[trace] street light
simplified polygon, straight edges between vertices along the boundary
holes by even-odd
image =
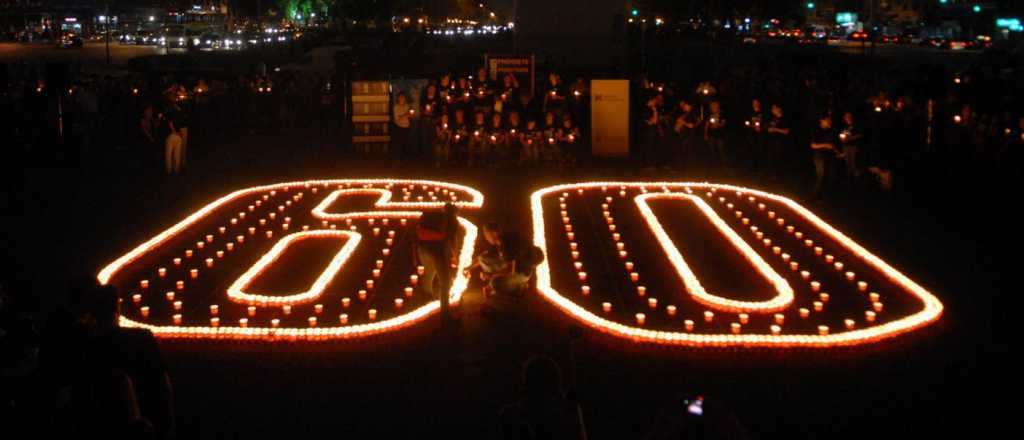
[[[978,13],[980,13],[982,9],[980,5],[976,4],[972,7],[973,12]]]
[[[809,2],[806,4],[806,8],[810,10],[813,10],[815,7],[815,3],[811,2]]]

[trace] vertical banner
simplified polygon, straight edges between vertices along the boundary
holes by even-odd
[[[623,157],[629,155],[629,80],[591,80],[591,110],[592,152],[595,156],[606,157]]]
[[[512,74],[517,80],[520,90],[528,90],[533,95],[535,88],[535,61],[533,55],[499,55],[485,54],[485,64],[489,78],[492,82],[499,85],[502,84],[502,78],[507,74]]]

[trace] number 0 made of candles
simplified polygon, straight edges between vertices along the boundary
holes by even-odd
[[[928,291],[794,201],[777,195],[730,185],[677,182],[592,182],[553,186],[536,191],[531,197],[533,244],[545,250],[547,258],[537,269],[537,287],[541,296],[574,319],[597,331],[636,342],[691,347],[831,347],[860,345],[884,340],[925,326],[939,319],[944,305]],[[730,291],[726,287],[738,285],[737,279],[746,282],[744,291]],[[597,269],[609,268],[602,277],[593,276]],[[684,241],[690,254],[678,248]]]

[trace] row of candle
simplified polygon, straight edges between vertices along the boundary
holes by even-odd
[[[787,199],[761,192],[751,191],[760,196],[790,205],[802,216],[823,230],[828,235],[866,260],[869,264],[890,276],[897,284],[908,289],[913,296],[923,300],[926,307],[924,311],[871,330],[859,330],[819,339],[809,336],[781,336],[777,339],[767,340],[755,335],[739,335],[732,337],[721,335],[683,335],[625,327],[589,314],[550,287],[550,268],[544,263],[538,272],[538,287],[543,297],[578,319],[599,330],[616,334],[630,339],[671,344],[696,345],[710,344],[715,345],[760,345],[764,344],[776,346],[808,345],[818,346],[859,344],[889,337],[906,331],[903,326],[917,327],[936,319],[941,311],[941,305],[931,295],[830,227],[802,208]],[[545,246],[543,230],[543,210],[540,203],[543,197],[558,191],[575,191],[582,194],[584,190],[601,186],[604,191],[612,184],[587,183],[589,184],[563,185],[539,190],[530,197],[535,229],[535,244]],[[669,186],[689,190],[689,184],[663,183],[641,184],[641,190],[646,191],[646,187],[661,185],[663,190],[667,192]],[[691,184],[707,188],[713,193],[717,188],[740,189],[723,185]],[[858,280],[857,287],[859,291],[866,292],[868,285]],[[866,311],[865,315],[867,322],[873,322],[874,311]],[[849,325],[849,321],[844,321],[844,325]]]

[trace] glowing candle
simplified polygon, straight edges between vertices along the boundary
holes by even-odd
[[[578,249],[578,244],[574,242],[569,244],[571,250],[573,251],[577,251]]]
[[[823,292],[819,294],[819,299],[820,297],[821,302],[825,303],[829,302],[830,298],[830,296],[827,292]]]
[[[784,253],[780,255],[783,261],[788,262],[791,258],[791,257],[788,253]]]
[[[277,318],[275,318],[271,320],[271,324],[273,328],[277,328],[279,326],[280,320]]]
[[[161,268],[158,269],[158,276],[162,278],[165,277],[166,273],[166,269],[161,267]]]
[[[323,310],[323,305],[321,304],[315,304],[314,306],[314,310],[317,315],[322,314]]]
[[[774,315],[774,320],[776,324],[780,325],[784,324],[785,320],[785,315],[781,313],[777,313],[775,314]]]
[[[706,322],[710,323],[712,322],[714,317],[714,313],[711,311],[705,311],[703,315]]]
[[[810,272],[805,270],[800,272],[801,278],[806,281],[807,279],[808,281],[811,275]]]
[[[814,252],[816,256],[821,256],[823,252],[823,248],[819,247],[814,247]]]
[[[375,320],[377,317],[377,310],[372,308],[368,310],[368,317],[370,321]]]
[[[602,310],[606,313],[610,313],[612,309],[612,304],[609,302],[603,302],[602,305]]]
[[[177,280],[175,284],[177,290],[182,290],[185,288],[185,284],[184,281],[180,280]]]
[[[578,272],[578,277],[580,281],[586,281],[587,279],[587,273],[585,272]]]
[[[865,311],[865,317],[866,321],[870,322],[874,322],[876,319],[876,312],[868,310],[869,311]]]
[[[204,249],[205,245],[205,243],[200,241],[201,242],[197,242],[196,245],[197,249],[201,249],[200,250]]]
[[[133,303],[137,304],[141,303],[141,294],[134,294],[133,293],[132,298]]]
[[[666,307],[666,311],[669,316],[675,316],[677,312],[677,307],[673,305],[669,305]]]
[[[169,291],[165,293],[165,297],[167,301],[173,301],[175,297],[175,292],[173,291]]]
[[[348,314],[344,314],[344,313],[339,315],[339,320],[340,324],[345,325],[347,324],[349,319]]]
[[[781,248],[777,246],[773,246],[772,249],[773,254],[778,255],[782,254],[781,253]]]
[[[741,331],[741,324],[737,323],[732,323],[730,324],[731,332],[734,334],[739,334]]]
[[[176,325],[180,325],[182,322],[182,315],[180,314],[174,314],[173,316],[172,314],[173,323]]]
[[[568,233],[567,234],[567,239],[571,241],[575,239],[575,234],[571,232],[570,232]]]
[[[693,320],[687,319],[685,320],[684,321],[684,327],[689,333],[689,331],[693,331],[695,324]]]
[[[379,278],[381,274],[381,270],[379,269],[374,269],[373,268],[372,273],[373,278]]]
[[[585,296],[590,294],[591,290],[590,286],[589,285],[585,285],[581,287],[581,293]]]
[[[406,297],[412,297],[414,293],[414,289],[411,287],[405,287],[404,289],[404,293]]]
[[[308,321],[309,327],[316,327],[317,323],[317,318],[314,316],[312,316],[308,318]]]
[[[739,313],[738,316],[740,323],[744,325],[748,323],[749,319],[749,315],[746,313]]]
[[[835,270],[840,271],[844,268],[844,264],[840,262],[835,262],[834,265]]]
[[[374,287],[374,281],[372,280],[366,280],[366,283],[365,283],[368,290],[372,290]]]
[[[820,282],[816,281],[812,281],[810,284],[810,285],[812,292],[817,292],[819,291],[821,286]]]
[[[810,314],[810,311],[806,308],[800,308],[799,311],[799,316],[804,319],[808,318]]]
[[[646,295],[646,287],[641,285],[642,286],[637,286],[637,292],[638,296],[643,297]]]
[[[772,335],[777,335],[781,334],[781,327],[778,325],[771,325],[770,327],[770,331]]]
[[[813,305],[813,309],[817,312],[821,312],[823,309],[824,303],[820,301],[815,301],[811,304]]]
[[[246,318],[240,318],[239,321],[239,326],[243,328],[246,328],[248,325],[248,319]]]
[[[395,298],[394,302],[396,310],[397,309],[401,309],[404,303],[404,300],[401,298]]]
[[[390,255],[390,248],[386,248],[382,249],[382,255],[386,257]]]
[[[852,281],[854,280],[856,276],[854,272],[849,271],[845,273],[845,275],[848,281]]]
[[[212,317],[211,319],[210,317],[210,326],[215,328],[219,327],[220,322],[220,318],[216,317]]]
[[[833,256],[829,254],[827,255],[825,255],[825,262],[831,264],[834,260],[834,256]]]
[[[362,289],[357,292],[357,295],[360,300],[366,300],[367,296],[367,291]]]
[[[282,313],[285,315],[290,315],[290,314],[292,310],[292,306],[290,305],[283,305],[282,308]]]
[[[631,271],[634,269],[634,263],[630,261],[628,261],[624,263],[624,265],[626,270]]]
[[[873,302],[878,302],[880,298],[880,295],[877,293],[873,292],[869,294],[869,298],[870,302],[875,303]]]
[[[224,251],[222,251],[218,250],[215,255],[218,259],[222,259],[224,255]],[[270,232],[269,230],[268,232]]]
[[[218,232],[223,235],[226,231],[226,227],[221,226],[221,227],[218,228]]]
[[[640,281],[639,280],[639,274],[636,272],[632,272],[630,275],[630,277],[631,281],[636,282]]]
[[[859,281],[857,284],[858,288],[858,290],[862,292],[867,291],[868,285],[868,283],[863,281]]]
[[[142,306],[140,309],[141,316],[144,317],[144,318],[149,316],[150,312],[150,308],[147,306]]]
[[[211,258],[207,258],[205,261],[205,263],[208,268],[212,268],[214,264],[214,260]]]
[[[649,308],[654,309],[656,309],[658,304],[658,302],[657,298],[649,298],[648,300],[648,304]]]
[[[819,335],[823,336],[827,336],[829,333],[829,327],[825,325],[819,325],[818,328],[817,326]]]
[[[268,238],[272,238],[273,236],[273,231],[271,230],[267,230],[265,233],[266,237]]]
[[[618,241],[619,241],[621,237],[620,233],[616,233],[618,232],[612,234],[612,236],[613,240],[617,242]]]
[[[236,241],[239,243],[244,243],[245,237],[241,235],[237,235],[239,236],[236,236]]]
[[[257,308],[254,306],[248,306],[247,309],[247,313],[249,317],[255,316]]]
[[[617,242],[616,245],[617,250],[624,250],[625,246],[625,244],[621,242]]]
[[[803,233],[801,232],[795,232],[794,234],[795,238],[800,239],[802,239],[803,235]]]
[[[873,302],[872,305],[874,311],[879,313],[883,311],[884,306],[882,302]]]
[[[414,286],[418,285],[419,276],[414,274],[412,275],[410,275],[410,283]]]
[[[219,312],[219,306],[215,304],[209,306],[210,314],[212,316],[217,316]]]
[[[248,231],[250,235],[255,235],[256,229],[255,227],[250,227],[249,226]]]
[[[845,327],[849,330],[853,330],[855,327],[855,321],[851,319],[845,319],[844,322]]]
[[[374,236],[379,236],[380,232],[380,228],[378,227],[374,227],[372,230]]]
[[[578,251],[571,251],[571,257],[573,260],[577,260],[579,258],[580,254]]]
[[[173,259],[173,264],[176,266],[180,266],[181,264],[182,259],[177,257]]]
[[[790,262],[790,269],[793,271],[797,271],[799,267],[799,263],[797,262]]]
[[[637,324],[637,325],[642,326],[645,324],[646,317],[644,313],[637,313],[635,316]]]
[[[574,268],[578,271],[580,271],[582,268],[583,267],[581,262],[578,261],[573,263]]]

